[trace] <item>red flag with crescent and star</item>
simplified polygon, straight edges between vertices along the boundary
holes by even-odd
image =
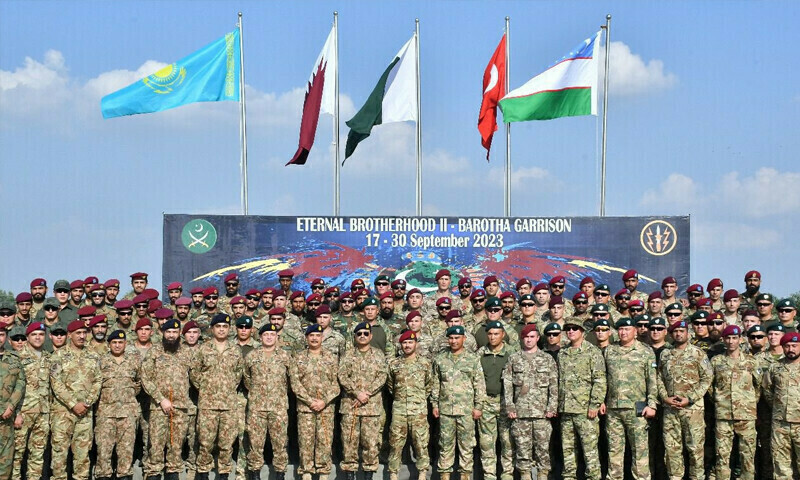
[[[499,100],[505,96],[506,70],[506,36],[504,34],[491,59],[485,70],[483,78],[483,93],[478,122],[478,129],[481,134],[483,147],[488,151],[486,157],[488,162],[493,135],[497,128],[497,108]]]

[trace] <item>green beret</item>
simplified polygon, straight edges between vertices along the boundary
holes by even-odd
[[[691,320],[696,320],[700,319],[704,320],[709,316],[708,312],[702,310],[698,310],[691,315]]]
[[[796,305],[792,298],[787,298],[782,300],[777,304],[776,308],[780,309],[783,308],[788,308],[796,310]]]
[[[503,329],[503,326],[501,322],[497,321],[489,321],[485,326],[485,331],[488,331],[492,329]]]
[[[236,324],[235,322],[236,327],[239,327],[252,328],[253,324],[253,321],[251,317],[245,315],[236,320]]]
[[[60,306],[59,302],[58,301],[55,297],[48,297],[44,300],[43,304],[43,308],[49,306],[59,308]]]
[[[485,306],[486,309],[495,308],[501,307],[501,303],[499,299],[496,297],[491,297],[487,299]]]
[[[635,327],[635,325],[634,320],[628,317],[621,317],[615,324],[615,328],[618,329],[622,327]]]
[[[545,334],[551,332],[557,332],[561,333],[562,329],[561,325],[556,322],[554,322],[547,324],[544,328],[544,332]]]
[[[758,295],[757,295],[755,300],[756,302],[761,301],[766,301],[770,303],[774,303],[774,298],[771,294],[767,293],[762,293]]]
[[[772,331],[776,331],[784,333],[786,332],[786,327],[780,323],[776,322],[765,328],[768,333]]]
[[[657,326],[662,326],[666,327],[667,323],[665,319],[661,317],[656,317],[651,319],[649,325],[650,327]]]
[[[68,281],[62,279],[55,282],[53,287],[54,291],[59,290],[70,290],[70,285]]]
[[[61,319],[53,325],[50,329],[51,334],[60,331],[65,333],[65,335],[68,331],[68,324],[66,320]]]
[[[20,336],[24,338],[27,338],[26,333],[26,329],[20,325],[17,325],[12,328],[8,334],[8,338],[12,339],[16,336]]]
[[[611,325],[608,319],[599,319],[593,323],[593,328],[604,327],[609,327],[610,329]]]
[[[664,312],[667,312],[673,310],[678,310],[682,312],[683,310],[683,305],[680,303],[676,302],[670,304],[665,307]]]
[[[465,335],[465,331],[464,326],[460,325],[455,325],[447,328],[446,332],[446,336],[459,335]]]
[[[379,304],[377,299],[373,297],[368,297],[362,302],[361,306],[362,308],[368,306],[378,306],[378,304]]]
[[[375,278],[374,283],[375,284],[382,281],[389,282],[389,278],[388,275],[380,275]]]
[[[596,304],[592,306],[591,311],[592,314],[597,313],[610,313],[610,309],[608,305],[606,304]]]
[[[605,292],[610,294],[610,289],[608,285],[606,284],[600,284],[595,287],[594,292]]]
[[[526,294],[521,296],[520,295],[519,302],[526,301],[534,301],[534,296],[531,294]]]
[[[642,315],[635,316],[633,319],[637,324],[647,322],[649,326],[649,324],[652,318],[649,314],[640,314]]]
[[[16,310],[17,311],[15,302],[7,300],[2,300],[4,301],[0,301],[0,310],[9,310],[13,312],[11,313],[16,313]]]

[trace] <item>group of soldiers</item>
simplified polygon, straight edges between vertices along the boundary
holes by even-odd
[[[427,479],[432,451],[443,479],[457,470],[462,480],[472,478],[476,445],[480,453],[480,478],[512,480],[515,470],[522,478],[607,479],[683,479],[790,479],[797,475],[800,446],[800,342],[794,301],[762,293],[760,272],[747,272],[744,291],[725,290],[720,279],[689,286],[681,299],[676,278],[666,277],[656,292],[642,293],[636,270],[625,271],[619,292],[586,276],[573,296],[566,297],[567,278],[559,275],[537,284],[524,277],[503,292],[499,278],[486,276],[480,289],[469,276],[460,276],[454,289],[452,272],[444,268],[435,274],[436,288],[426,294],[382,273],[373,280],[372,290],[359,278],[346,291],[319,278],[310,281],[310,293],[295,289],[294,271],[279,271],[279,286],[241,292],[238,274],[224,276],[224,295],[214,285],[184,293],[181,283],[169,283],[163,302],[143,271],[130,275],[132,291],[120,299],[120,280],[57,280],[50,298],[46,279],[37,278],[11,302],[0,302],[0,446],[0,479],[67,479],[69,466],[73,479],[101,479],[132,479],[134,460],[140,460],[146,480],[176,480],[185,471],[189,479],[205,480],[213,469],[223,478],[235,470],[238,479],[260,480],[267,443],[272,451],[271,467],[279,480],[286,476],[290,435],[300,444],[296,471],[303,480],[328,476],[333,469],[334,439],[341,444],[339,468],[352,480],[360,469],[371,480],[384,456],[389,478],[396,480],[408,442],[419,479]],[[143,444],[141,457],[134,459],[137,443]]]

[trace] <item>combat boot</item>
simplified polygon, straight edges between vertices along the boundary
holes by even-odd
[[[161,480],[161,475],[159,474],[157,475],[150,475],[146,477],[146,480]]]
[[[111,477],[95,477],[95,480],[111,480]]]
[[[164,480],[180,480],[180,474],[177,472],[172,472],[168,473],[165,473]]]
[[[348,480],[356,480],[356,472],[350,471],[346,471],[345,474],[345,479]]]
[[[373,480],[373,478],[374,472],[364,472],[364,480]]]
[[[201,472],[203,473],[197,472],[195,476],[195,480],[209,480],[209,472]]]
[[[427,480],[427,471],[419,471],[418,476],[418,480]]]
[[[247,480],[261,480],[260,470],[254,470],[252,471],[248,471],[246,472],[246,476]]]
[[[275,480],[285,480],[285,472],[276,472],[276,475]]]

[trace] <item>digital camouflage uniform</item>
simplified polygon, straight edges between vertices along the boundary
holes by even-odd
[[[634,339],[632,345],[625,347],[614,344],[608,346],[603,353],[606,362],[607,382],[607,393],[606,397],[607,417],[606,429],[608,441],[609,466],[607,479],[612,480],[624,480],[624,470],[626,437],[631,451],[631,472],[634,480],[645,480],[651,477],[649,466],[648,420],[637,414],[636,402],[645,402],[647,407],[657,410],[657,365],[652,348]]]
[[[547,414],[556,415],[558,404],[558,372],[556,363],[550,355],[540,350],[531,353],[522,351],[511,354],[503,372],[503,391],[505,408],[508,413],[515,412],[516,416],[511,425],[511,434],[514,441],[516,467],[522,479],[527,480],[533,468],[536,468],[539,479],[546,480],[551,467],[549,449],[552,426]]]
[[[770,367],[763,380],[763,393],[772,407],[772,432],[771,445],[775,480],[789,480],[793,478],[793,469],[800,469],[800,456],[796,456],[800,449],[800,362],[789,363],[785,358]]]
[[[442,331],[438,336],[433,339],[431,348],[434,357],[439,354],[449,351],[450,347],[449,348],[448,338],[445,331]],[[476,353],[479,348],[474,335],[467,331],[465,331],[464,349],[468,352],[472,353]]]
[[[344,336],[337,331],[331,328],[329,328],[324,330],[323,335],[322,347],[330,353],[334,354],[337,358],[341,358],[345,353],[347,349],[347,343]]]
[[[392,407],[392,417],[390,427],[390,449],[387,470],[391,473],[398,473],[400,468],[402,452],[408,437],[410,436],[415,458],[415,464],[419,472],[425,472],[431,467],[428,451],[430,428],[427,418],[428,408],[428,399],[432,391],[433,377],[430,360],[417,354],[412,358],[400,357],[390,360],[388,368],[387,388],[393,396]]]
[[[93,441],[93,417],[91,409],[81,418],[71,410],[81,401],[91,406],[98,400],[101,386],[101,376],[98,364],[98,357],[85,349],[78,349],[68,342],[66,346],[51,355],[50,380],[54,398],[51,409],[52,479],[57,480],[65,480],[67,476],[67,456],[71,449],[73,460],[73,480],[88,480],[90,464],[89,454]]]
[[[217,475],[230,474],[232,467],[232,449],[238,433],[236,409],[238,404],[237,388],[242,378],[243,358],[239,347],[228,341],[221,352],[216,348],[216,342],[212,340],[200,346],[196,353],[196,367],[190,371],[192,382],[197,386],[199,393],[197,427],[199,446],[196,463],[197,473],[210,472],[214,466],[214,458],[211,453],[215,446],[218,450],[217,463]]]
[[[604,360],[600,350],[584,340],[579,348],[569,346],[560,349],[558,355],[559,377],[559,415],[561,419],[561,434],[564,459],[563,478],[573,480],[577,478],[578,456],[577,442],[580,442],[586,467],[586,479],[591,480],[599,480],[601,474],[598,454],[599,418],[589,419],[586,411],[599,409],[605,398],[606,392],[606,373]]]
[[[499,351],[493,352],[488,345],[480,348],[477,353],[482,365],[486,390],[486,400],[482,415],[478,420],[479,441],[484,478],[491,480],[497,479],[497,444],[499,438],[500,444],[500,461],[503,479],[513,479],[513,447],[511,441],[511,421],[503,407],[502,396],[502,373],[512,352],[508,344],[502,343]]]
[[[249,448],[247,455],[247,469],[251,471],[260,471],[264,464],[263,449],[268,434],[273,452],[273,466],[276,472],[285,472],[288,464],[287,448],[288,407],[289,372],[293,359],[285,351],[277,349],[270,354],[266,349],[260,348],[253,351],[245,357],[243,374],[245,385],[248,391],[247,420],[247,432]]]
[[[452,310],[462,310],[462,301],[460,296],[449,291],[442,293],[435,291],[425,296],[422,305],[420,308],[423,317],[432,316],[436,317],[437,311],[436,300],[445,296],[449,297],[451,301]]]
[[[416,332],[417,346],[415,351],[417,355],[423,357],[432,362],[433,358],[438,352],[435,351],[436,348],[434,343],[434,339],[422,331]],[[399,340],[400,334],[394,337],[394,343],[399,345]],[[398,358],[403,356],[402,350],[398,348],[397,353]]]
[[[359,447],[363,448],[362,456],[363,470],[368,473],[377,471],[382,438],[382,428],[385,417],[381,394],[387,378],[387,368],[384,353],[372,346],[363,353],[355,348],[348,351],[341,360],[338,377],[343,393],[340,409],[343,450],[342,470],[354,472],[359,470]],[[363,391],[367,392],[371,399],[364,405],[357,405],[356,396]]]
[[[24,371],[26,379],[26,383],[24,400],[20,410],[23,420],[22,427],[14,431],[15,443],[13,474],[12,478],[18,479],[22,478],[21,471],[22,460],[27,451],[27,478],[38,479],[42,476],[44,464],[43,457],[47,445],[50,432],[50,356],[46,351],[39,354],[32,348],[27,343],[22,351],[18,353],[18,357]]]
[[[291,329],[284,325],[284,328],[279,331],[278,338],[278,347],[290,354],[294,354],[301,351],[305,348],[305,340],[302,334],[297,330]]]
[[[132,475],[133,452],[136,435],[136,425],[140,407],[136,397],[141,388],[140,372],[141,358],[137,352],[126,352],[119,361],[109,351],[99,359],[99,366],[102,379],[100,398],[96,412],[95,441],[97,445],[97,457],[94,475],[99,478],[112,477],[112,454],[116,446],[117,461],[116,476],[121,477]]]
[[[3,350],[0,354],[0,407],[4,413],[10,407],[13,412],[19,413],[23,400],[26,384],[25,372],[15,353]],[[16,413],[12,413],[8,419],[0,420],[0,480],[11,480],[14,455],[15,439],[13,425]],[[15,480],[20,477],[14,477]]]
[[[340,391],[338,379],[338,358],[323,350],[318,355],[304,349],[296,355],[290,369],[291,387],[297,398],[298,430],[300,461],[296,472],[303,475],[318,474],[327,475],[332,471],[331,450],[333,437],[335,401]],[[314,412],[310,406],[313,399],[321,399],[326,405],[322,411]]]
[[[715,475],[718,480],[731,478],[730,460],[734,437],[739,436],[739,463],[741,472],[738,478],[745,480],[753,480],[755,469],[756,427],[757,407],[762,377],[762,373],[755,360],[752,356],[741,353],[736,359],[726,354],[715,356],[711,361],[713,376],[713,398],[715,409],[715,422],[716,458]]]
[[[689,478],[693,480],[702,480],[704,476],[704,445],[705,433],[704,410],[704,396],[711,384],[713,376],[710,363],[706,354],[700,348],[687,344],[684,349],[667,349],[662,351],[659,369],[658,386],[659,397],[664,409],[664,421],[663,428],[668,476],[672,480],[683,479],[685,470],[683,456],[684,446],[688,452],[689,466]],[[667,397],[678,396],[689,399],[689,406],[681,409],[672,408],[665,403]]]
[[[472,416],[473,409],[484,411],[486,399],[485,381],[479,357],[472,353],[463,350],[457,355],[449,351],[436,355],[433,365],[434,378],[432,387],[431,400],[433,408],[438,408],[440,427],[438,471],[444,474],[452,472],[455,459],[456,442],[458,445],[460,470],[462,474],[471,474],[473,467],[473,451],[475,444],[475,422]]]

